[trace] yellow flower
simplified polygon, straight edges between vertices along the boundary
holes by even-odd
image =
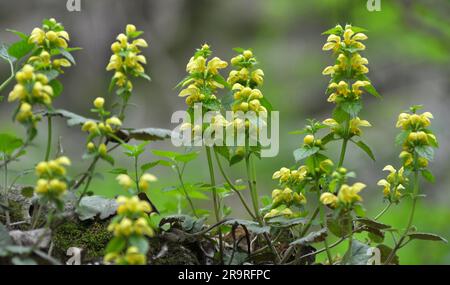
[[[350,134],[353,135],[360,136],[362,132],[359,127],[371,127],[371,124],[366,120],[362,120],[358,117],[355,118],[350,120],[350,126],[349,131],[350,129]]]
[[[329,35],[327,39],[327,43],[325,43],[322,49],[325,51],[332,50],[334,51],[332,52],[336,52],[339,50],[341,43],[341,37],[340,37],[336,35]]]
[[[42,29],[38,28],[34,28],[33,31],[32,31],[28,41],[30,43],[34,43],[40,45],[42,44],[45,39],[45,33]]]
[[[110,118],[109,117],[106,121],[106,124],[115,126],[120,127],[122,125],[122,121],[118,118],[114,116]]]
[[[101,156],[105,156],[106,155],[108,151],[106,145],[102,143],[102,144],[99,145],[98,150],[98,151]]]
[[[134,246],[132,246],[127,249],[127,250],[125,258],[127,264],[132,265],[145,265],[146,263],[146,257],[144,254],[140,253],[138,248]]]
[[[338,194],[338,198],[339,202],[346,204],[350,204],[355,202],[362,201],[362,199],[358,194],[362,189],[366,187],[366,185],[358,182],[359,183],[355,183],[351,186],[350,186],[346,184],[342,185],[340,189]]]
[[[218,74],[219,71],[217,70],[225,68],[229,65],[228,64],[226,61],[222,61],[220,58],[216,57],[215,57],[208,61],[207,68],[208,72],[212,74]]]
[[[322,194],[321,194],[320,198],[320,202],[325,205],[329,205],[329,206],[334,208],[336,206],[338,199],[334,194],[327,192]]]
[[[132,187],[133,183],[133,181],[128,175],[124,174],[119,174],[116,178],[116,179],[120,186],[121,186],[127,190]]]
[[[361,81],[359,80],[352,84],[352,90],[355,95],[356,95],[358,99],[359,97],[363,92],[363,91],[359,89],[362,87],[370,86],[372,84],[368,81]]]
[[[285,167],[283,167],[278,171],[277,171],[273,174],[272,179],[280,179],[280,182],[284,182],[288,180],[290,176],[291,170]]]
[[[263,70],[259,69],[255,69],[251,74],[251,77],[252,81],[256,83],[258,85],[262,85],[264,81],[264,74]]]
[[[131,34],[135,32],[136,32],[136,26],[131,24],[128,24],[126,27],[126,31],[127,35]]]
[[[203,56],[202,56],[195,57],[191,57],[186,67],[186,71],[189,73],[201,73],[205,71],[206,69],[206,60]]]
[[[146,173],[142,175],[139,181],[139,189],[142,191],[146,191],[149,187],[149,183],[157,181],[157,177],[151,174],[147,173]]]
[[[383,188],[383,193],[385,197],[388,197],[390,195],[390,191],[391,185],[387,180],[383,179],[382,179],[377,182],[378,187],[379,186],[382,186]]]

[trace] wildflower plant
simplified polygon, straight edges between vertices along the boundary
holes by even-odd
[[[0,134],[0,157],[5,176],[0,199],[0,210],[6,226],[0,225],[0,231],[15,229],[19,224],[28,230],[41,229],[55,231],[69,219],[77,223],[88,219],[103,220],[109,241],[105,247],[103,260],[105,264],[134,265],[150,264],[170,252],[167,248],[174,245],[197,250],[205,264],[313,264],[365,264],[369,262],[368,249],[378,248],[381,252],[380,264],[398,264],[397,252],[415,239],[447,241],[438,235],[421,232],[413,225],[416,206],[421,196],[421,178],[434,182],[429,166],[439,142],[431,128],[432,113],[421,111],[422,106],[413,106],[399,115],[396,127],[401,130],[395,141],[400,147],[398,164],[392,163],[383,168],[385,174],[376,185],[368,185],[358,178],[346,158],[348,142],[352,143],[374,160],[375,154],[363,140],[365,128],[373,126],[361,113],[366,94],[380,96],[368,77],[368,60],[364,57],[366,30],[351,25],[337,26],[325,32],[327,39],[322,49],[331,52],[334,63],[323,70],[323,75],[331,77],[325,92],[328,102],[334,105],[333,113],[320,121],[310,119],[302,130],[291,133],[301,136],[298,148],[293,151],[295,163],[276,167],[272,177],[271,196],[263,196],[256,176],[255,161],[263,159],[264,145],[259,135],[269,123],[272,107],[263,88],[265,77],[253,50],[238,48],[229,62],[214,56],[210,46],[204,43],[187,62],[186,69],[187,75],[178,85],[180,97],[184,98],[188,116],[179,130],[190,134],[193,139],[184,151],[153,150],[152,154],[162,158],[145,163],[144,158],[150,141],[171,138],[179,133],[162,129],[125,127],[127,106],[131,103],[136,78],[149,79],[144,67],[148,62],[142,51],[149,45],[134,25],[129,24],[111,46],[112,55],[105,69],[113,72],[110,88],[118,96],[118,101],[98,97],[93,100],[91,111],[95,118],[86,118],[66,110],[53,108],[53,102],[63,91],[59,78],[75,62],[71,52],[79,49],[69,47],[70,36],[62,24],[51,18],[29,34],[13,31],[21,39],[10,46],[0,46],[0,57],[10,64],[11,75],[0,87],[0,93],[14,80],[16,85],[10,90],[8,101],[18,103],[12,118],[27,129],[25,139],[7,134]],[[69,126],[77,126],[86,136],[83,159],[90,162],[84,170],[72,178],[67,171],[72,162],[64,153],[62,139],[56,154],[52,153],[53,138],[52,121],[56,116],[66,119]],[[22,156],[37,134],[41,117],[47,117],[48,138],[44,159],[10,181],[8,165]],[[122,188],[122,194],[115,200],[96,195],[91,183],[99,174],[96,166],[102,160],[113,168],[108,171]],[[167,204],[152,201],[157,177],[149,172],[159,166],[174,172],[177,178],[176,186],[163,188],[161,192],[169,198]],[[20,192],[32,205],[30,221],[15,221],[9,206],[9,190],[20,187]],[[392,207],[409,200],[413,201],[405,229],[398,229],[379,221]],[[196,146],[204,147],[209,178],[207,182],[202,181],[188,182],[184,176],[202,152]],[[386,206],[373,218],[366,216],[364,192],[376,186]],[[45,234],[22,254],[36,255],[50,263],[57,263],[51,255],[51,246],[47,254],[37,249]],[[113,152],[119,146],[130,160],[130,167],[116,168]],[[246,219],[232,217],[238,211],[227,204],[230,196],[236,196],[242,204]],[[17,179],[34,171],[37,180],[33,187],[18,186]],[[242,166],[245,171],[236,179],[230,176],[229,169]],[[211,209],[202,209],[196,200],[209,200],[211,196]],[[329,152],[330,145],[336,143],[341,147],[339,156]],[[337,252],[336,246],[348,242],[345,253]],[[0,255],[8,253],[0,243]],[[202,117],[199,122],[195,116],[200,109]]]

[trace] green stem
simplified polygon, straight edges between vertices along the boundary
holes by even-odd
[[[348,141],[348,139],[344,138],[343,141],[342,145],[341,150],[338,166],[338,168],[343,166],[341,165],[343,165],[346,153],[346,149]]]
[[[0,86],[0,91],[1,93],[3,89],[6,88],[7,85],[13,80],[14,76],[14,66],[12,62],[10,61],[9,60],[11,74],[10,77],[5,80]]]
[[[216,151],[214,151],[215,157],[221,173],[223,177],[226,181],[230,187],[238,196],[240,200],[244,206],[250,216],[254,219],[256,219],[256,216],[253,214],[244,198],[240,192],[234,185],[226,174],[220,161],[220,159]]]
[[[246,170],[247,174],[248,183],[251,195],[252,202],[254,210],[255,215],[259,223],[260,222],[261,224],[262,220],[259,211],[258,196],[256,188],[256,181],[254,177],[253,176],[254,172],[250,154],[249,152],[246,152],[245,157]]]
[[[47,145],[45,157],[45,159],[43,160],[47,161],[49,160],[51,151],[52,137],[52,116],[50,115],[47,116],[48,128]]]
[[[398,241],[386,260],[385,265],[386,265],[390,264],[396,253],[402,246],[403,241],[404,241],[411,229],[414,217],[419,191],[419,179],[418,162],[418,158],[416,152],[414,155],[414,183],[413,194],[412,199],[413,199],[412,203],[412,207],[410,213],[407,226],[404,232]]]
[[[176,167],[176,171],[185,196],[189,204],[194,215],[198,218],[198,216],[193,202],[191,198],[188,193],[183,180],[181,171],[180,170],[177,164]]]
[[[212,161],[211,151],[211,147],[206,146],[206,152],[209,170],[211,184],[213,195],[213,203],[216,222],[219,222],[221,218],[220,215],[220,207],[218,193],[217,195],[216,183],[213,164]],[[218,228],[219,234],[219,252],[221,263],[223,263],[223,249],[222,232],[220,228],[221,227]]]
[[[5,173],[4,174],[4,188],[5,206],[7,207],[9,206],[8,191],[8,170],[7,163],[5,163],[4,168]],[[6,222],[7,226],[9,226],[11,222],[9,209],[5,211],[6,218]],[[4,154],[4,160],[6,160],[6,154]]]
[[[134,161],[135,174],[135,178],[136,188],[138,193],[140,192],[139,181],[138,164],[138,158],[136,155]]]
[[[82,199],[86,194],[92,180],[95,169],[96,164],[100,157],[98,154],[94,159],[88,170],[86,175],[83,177],[87,177],[88,180],[87,181],[83,190],[80,195],[80,196],[77,201],[77,208]]]

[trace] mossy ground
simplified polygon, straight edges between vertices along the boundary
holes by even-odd
[[[55,255],[61,257],[61,259],[68,258],[66,255],[67,249],[71,247],[77,247],[83,249],[82,254],[82,261],[85,262],[102,260],[104,254],[104,250],[108,242],[112,237],[111,233],[107,231],[108,221],[91,220],[82,222],[74,220],[71,220],[59,226],[53,233],[53,240],[55,248]]]

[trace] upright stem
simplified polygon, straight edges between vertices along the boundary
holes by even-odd
[[[338,167],[342,167],[342,165],[343,165],[346,153],[346,149],[348,141],[348,139],[344,138],[343,141],[341,149],[340,157],[339,160]]]
[[[51,150],[52,138],[52,116],[50,115],[47,116],[48,128],[47,145],[45,157],[45,161],[48,161],[50,157]]]
[[[414,184],[412,200],[412,206],[408,220],[408,223],[406,228],[404,232],[386,260],[385,265],[387,265],[391,262],[395,255],[402,245],[403,242],[407,236],[411,229],[414,217],[417,202],[419,191],[419,179],[418,162],[418,158],[416,152],[414,155]]]
[[[7,207],[9,206],[8,193],[8,172],[7,163],[5,163],[4,168],[5,173],[4,174],[4,188],[5,206]],[[6,210],[5,214],[6,216],[6,223],[8,227],[10,224],[11,223],[9,210]],[[4,160],[6,160],[6,154],[4,154]]]
[[[217,195],[216,183],[213,164],[212,161],[211,151],[211,147],[206,146],[206,152],[208,164],[211,183],[212,190],[213,194],[213,200],[216,222],[219,222],[221,218],[220,215],[220,207],[218,193]],[[220,228],[221,227],[218,228],[219,232],[219,249],[220,259],[223,264],[223,249],[222,232]]]
[[[194,215],[198,218],[198,216],[193,202],[191,198],[188,193],[183,180],[181,171],[180,170],[177,164],[176,167],[176,171],[185,196],[189,204]]]
[[[136,156],[134,160],[135,175],[135,179],[136,187],[137,191],[140,192],[139,181],[138,164],[138,157]]]
[[[12,62],[10,61],[9,60],[11,74],[9,78],[4,81],[0,86],[0,92],[9,84],[14,77],[14,66]]]
[[[92,180],[93,174],[94,173],[96,164],[100,157],[98,154],[94,159],[88,170],[88,171],[85,177],[88,179],[82,192],[81,193],[79,198],[77,202],[77,207],[85,195],[86,194]]]
[[[256,219],[256,216],[253,214],[244,198],[240,192],[233,184],[226,174],[220,161],[220,159],[216,151],[214,151],[215,157],[221,173],[223,177],[230,187],[238,196],[240,200],[244,206],[250,216],[254,219]]]
[[[248,184],[250,189],[252,202],[254,210],[255,215],[258,221],[258,222],[262,222],[261,215],[260,217],[259,209],[258,196],[256,188],[256,181],[253,175],[254,174],[254,170],[249,151],[247,152],[245,156],[246,169],[248,181]]]

